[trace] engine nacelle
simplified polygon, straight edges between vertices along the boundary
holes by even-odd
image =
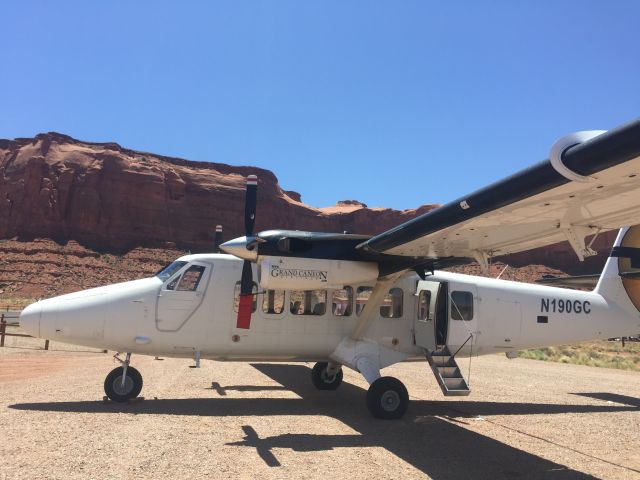
[[[274,290],[309,290],[331,288],[340,288],[345,285],[375,282],[379,273],[377,264],[372,262],[314,259],[294,257],[270,256],[260,257],[259,268],[260,286],[265,289]]]

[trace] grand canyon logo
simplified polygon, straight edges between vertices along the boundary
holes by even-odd
[[[282,268],[278,265],[272,265],[270,273],[272,278],[280,278],[302,280],[314,280],[322,282],[327,282],[328,271],[304,269],[286,268]]]

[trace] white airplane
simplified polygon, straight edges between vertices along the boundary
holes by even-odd
[[[132,354],[217,360],[315,361],[311,381],[320,390],[335,390],[341,383],[343,366],[359,371],[370,384],[365,402],[374,418],[401,418],[410,403],[407,391],[402,382],[379,371],[401,361],[425,357],[445,395],[466,395],[470,391],[457,360],[492,353],[637,334],[640,324],[640,119],[608,132],[581,132],[558,140],[545,161],[376,236],[273,230],[253,234],[257,188],[256,176],[248,177],[245,210],[246,235],[221,245],[228,254],[202,254],[182,256],[153,277],[50,298],[28,306],[20,316],[21,327],[34,336],[125,353],[125,357],[115,356],[122,365],[108,374],[103,387],[111,400],[123,403],[141,393],[142,377],[130,364]],[[621,229],[596,288],[588,292],[450,273],[438,269],[476,260],[487,272],[490,258],[568,240],[580,260],[595,253],[584,239],[615,227]]]

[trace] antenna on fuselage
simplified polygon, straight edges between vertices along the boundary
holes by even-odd
[[[507,269],[509,266],[507,263],[502,270],[498,275],[496,278],[496,279],[500,279],[503,274]]]
[[[223,238],[222,233],[223,229],[222,225],[216,225],[214,239],[214,246],[213,253],[220,253],[220,246],[223,242]]]

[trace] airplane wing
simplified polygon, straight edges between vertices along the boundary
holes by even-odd
[[[594,254],[585,238],[600,232],[640,223],[640,119],[607,132],[585,132],[564,138],[555,144],[549,159],[371,238],[357,246],[361,252],[374,255],[390,255],[420,258],[474,258],[484,267],[491,256],[513,253],[568,240],[580,259]]]

